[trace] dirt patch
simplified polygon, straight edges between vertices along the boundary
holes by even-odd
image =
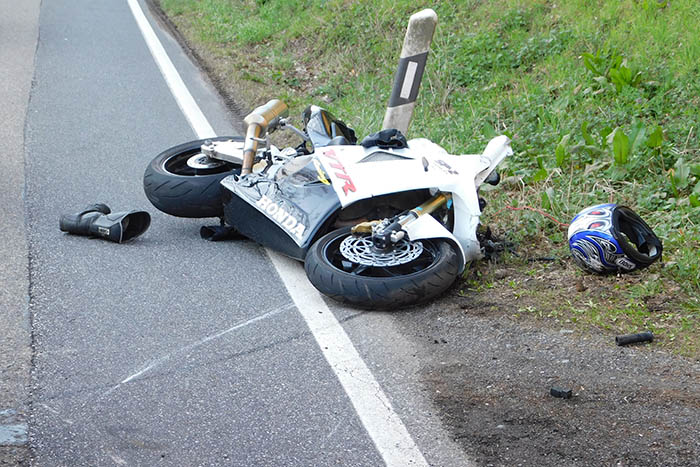
[[[427,362],[422,370],[422,382],[430,389],[434,404],[455,439],[478,465],[598,466],[603,465],[696,465],[700,454],[700,387],[698,364],[657,350],[650,346],[618,347],[610,335],[545,326],[513,316],[508,311],[519,306],[512,303],[496,306],[490,293],[475,292],[465,297],[455,293],[432,306],[431,311],[416,318],[430,326],[417,334],[418,323],[407,323],[404,315],[395,321],[410,339],[421,344]],[[555,398],[549,394],[552,387],[572,389],[572,399]]]
[[[582,274],[568,257],[554,257],[545,249],[526,256],[476,264],[453,287],[446,296],[420,313],[395,317],[396,326],[422,349],[420,361],[424,362],[420,375],[440,416],[454,439],[477,465],[496,466],[530,465],[545,466],[617,466],[698,465],[700,442],[700,362],[663,351],[674,348],[674,342],[663,337],[650,343],[622,347],[615,345],[615,333],[643,324],[644,316],[675,312],[678,291],[639,297],[639,318],[621,313],[616,321],[607,323],[607,329],[594,319],[598,303],[622,309],[630,302],[620,291],[655,278],[654,268],[635,275],[601,276]],[[571,390],[570,400],[551,396],[551,388]]]

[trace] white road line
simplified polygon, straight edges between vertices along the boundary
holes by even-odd
[[[320,349],[339,380],[355,409],[362,423],[387,466],[428,466],[426,461],[378,383],[360,356],[340,324],[323,300],[319,292],[309,283],[303,270],[297,262],[267,250],[291,297],[315,338]],[[159,41],[136,0],[127,0],[152,54],[181,109],[198,137],[203,138],[214,136],[213,130],[187,89]]]
[[[287,290],[314,336],[324,356],[338,378],[369,435],[388,466],[428,465],[421,453],[378,383],[360,356],[342,327],[325,303],[320,294],[310,283],[298,262],[274,252],[267,250]]]

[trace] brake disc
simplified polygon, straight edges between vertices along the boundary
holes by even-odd
[[[423,251],[423,246],[420,241],[410,242],[402,239],[395,243],[390,251],[384,251],[377,249],[374,245],[370,236],[357,236],[351,235],[344,239],[340,245],[340,252],[345,258],[354,263],[367,266],[380,267],[388,267],[400,265],[408,263],[419,257]]]
[[[225,165],[226,163],[223,161],[210,158],[206,155],[201,153],[197,153],[199,154],[194,155],[187,160],[187,165],[193,169],[202,170],[214,169]]]

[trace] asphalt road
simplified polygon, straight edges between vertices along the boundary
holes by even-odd
[[[30,258],[31,302],[35,346],[30,437],[36,465],[152,465],[156,462],[179,465],[377,465],[381,461],[351,405],[278,278],[264,251],[252,242],[208,243],[198,238],[201,221],[176,219],[154,211],[143,194],[141,177],[148,161],[164,148],[194,138],[145,45],[125,1],[43,2],[34,80],[26,123],[26,196]],[[126,245],[60,233],[57,217],[96,202],[107,203],[114,211],[144,209],[152,213],[152,226],[142,237]],[[181,52],[173,51],[178,68],[219,135],[234,130],[213,92]],[[164,37],[168,49],[175,44]]]

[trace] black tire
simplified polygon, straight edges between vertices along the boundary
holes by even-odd
[[[421,240],[423,250],[420,256],[409,262],[397,266],[383,267],[362,266],[343,257],[339,246],[345,238],[351,236],[350,228],[342,228],[326,235],[313,244],[307,253],[305,260],[305,268],[307,276],[313,285],[324,294],[336,300],[362,308],[395,310],[425,302],[443,293],[455,280],[459,272],[458,256],[454,248],[448,241],[441,239]]]
[[[174,216],[190,218],[222,217],[223,215],[220,181],[227,176],[236,173],[240,173],[241,165],[218,161],[211,167],[203,168],[193,168],[187,165],[187,160],[201,153],[201,146],[206,140],[195,140],[168,149],[164,151],[151,161],[144,174],[144,192],[153,205],[161,211]],[[227,140],[244,141],[239,137],[214,137],[207,140],[215,141]]]

